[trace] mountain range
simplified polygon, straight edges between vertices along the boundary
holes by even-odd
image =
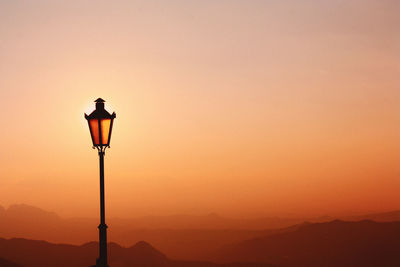
[[[109,243],[109,258],[110,266],[117,267],[151,266],[156,267],[216,267],[220,266],[241,267],[335,267],[391,267],[400,266],[400,222],[378,222],[368,221],[350,222],[335,220],[330,222],[320,223],[306,223],[278,230],[269,234],[227,245],[215,251],[210,256],[210,261],[186,261],[172,260],[147,242],[141,241],[130,247],[123,247],[115,243]],[[45,267],[90,266],[97,257],[98,249],[98,244],[93,242],[86,243],[80,246],[63,244],[54,244],[43,241],[20,239],[22,238],[4,239],[0,238],[0,267]]]
[[[282,266],[300,266],[353,267],[358,266],[363,267],[400,266],[400,222],[375,222],[366,220],[357,222],[348,222],[336,220],[331,222],[321,223],[307,223],[273,234],[239,242],[226,246],[218,251],[215,255],[214,260],[218,262],[249,261],[266,262]]]
[[[9,261],[2,258],[0,258],[0,267],[22,267],[22,266],[15,263]]]
[[[262,237],[267,237],[282,233],[292,232],[305,225],[304,221],[311,223],[318,223],[331,221],[337,218],[327,216],[315,218],[300,218],[296,219],[274,218],[265,218],[242,220],[226,218],[213,214],[202,216],[177,215],[171,216],[155,216],[126,219],[110,218],[107,222],[110,227],[108,232],[109,240],[123,246],[128,247],[142,240],[148,242],[159,249],[170,258],[189,261],[198,260],[220,260],[224,262],[224,256],[216,257],[216,251],[247,240],[252,240]],[[7,238],[13,238],[17,237],[38,240],[44,240],[55,243],[66,243],[76,245],[80,245],[91,240],[97,240],[98,236],[97,224],[99,220],[88,218],[72,218],[68,219],[62,218],[55,213],[42,210],[42,209],[26,205],[12,205],[8,209],[0,208],[0,237]],[[379,222],[395,221],[400,220],[400,210],[391,212],[379,213],[358,216],[350,216],[339,218],[347,221],[372,220]]]
[[[0,238],[0,267],[68,267],[72,266],[77,267],[87,267],[93,265],[98,255],[98,243],[94,242],[87,243],[80,246],[61,244],[54,244],[43,241],[20,239],[22,238],[4,239]],[[162,267],[214,267],[223,266],[242,267],[246,266],[253,267],[274,267],[265,263],[240,263],[218,264],[209,262],[193,261],[180,261],[172,260],[146,242],[142,241],[130,247],[125,248],[115,243],[109,243],[108,249],[109,261],[110,266],[115,267],[131,267],[135,266]]]

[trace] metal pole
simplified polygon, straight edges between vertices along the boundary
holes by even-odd
[[[100,150],[99,152],[100,174],[100,225],[98,226],[99,230],[99,258],[98,258],[96,266],[99,267],[108,267],[107,252],[107,226],[105,223],[105,204],[104,181],[104,151]]]

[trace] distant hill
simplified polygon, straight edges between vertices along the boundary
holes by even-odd
[[[322,223],[314,223],[302,225],[293,231],[288,231],[267,236],[244,241],[227,246],[219,251],[215,259],[222,262],[245,261],[267,262],[283,266],[307,266],[311,267],[315,266],[336,267],[365,267],[400,266],[400,222],[393,222],[379,223],[371,221],[347,222],[337,220],[332,222]]]
[[[126,247],[143,240],[150,243],[162,251],[172,259],[187,260],[209,260],[213,252],[226,245],[273,234],[287,229],[294,225],[299,225],[306,221],[315,223],[331,221],[336,219],[328,216],[312,218],[289,218],[267,217],[255,219],[236,219],[226,218],[213,213],[202,216],[183,215],[161,216],[149,216],[126,219],[114,218],[108,218],[107,222],[109,226],[108,239]],[[44,240],[55,243],[67,243],[79,245],[90,240],[98,240],[98,218],[61,218],[56,213],[46,211],[36,207],[22,204],[9,206],[6,210],[0,206],[0,237],[9,238],[17,237],[22,238]],[[400,220],[400,211],[370,214],[360,216],[351,216],[339,218],[348,221],[354,221],[368,219],[381,222],[396,220]]]
[[[0,267],[23,267],[20,265],[16,264],[4,259],[0,258]]]
[[[159,248],[171,258],[185,260],[206,260],[209,253],[225,245],[267,234],[271,230],[263,230],[273,226],[278,228],[302,222],[302,220],[271,218],[243,220],[224,218],[214,213],[202,216],[181,215],[163,216],[150,216],[127,219],[110,218],[106,220],[110,228],[108,232],[109,240],[125,246],[128,246],[141,240],[145,240]],[[21,204],[13,205],[6,209],[0,207],[0,237],[9,238],[16,238],[38,239],[58,243],[69,243],[77,245],[92,240],[98,240],[98,218],[77,218],[63,219],[53,212],[49,212],[36,207]]]
[[[0,239],[0,257],[4,258],[11,261],[16,262],[26,267],[46,267],[87,266],[93,265],[98,255],[98,244],[94,242],[87,243],[81,246],[68,245],[64,244],[54,244],[43,241],[30,240],[17,238],[12,239]],[[115,263],[115,266],[131,266],[139,264],[149,264],[157,266],[168,261],[166,256],[145,242],[140,242],[128,248],[124,248],[114,243],[109,244],[110,263]]]
[[[108,218],[108,222],[123,228],[136,229],[193,229],[216,230],[225,229],[248,230],[262,230],[266,229],[287,227],[307,220],[314,221],[326,220],[323,218],[291,218],[269,217],[264,217],[252,219],[235,219],[223,217],[213,213],[210,214],[197,216],[180,214],[165,216],[147,216],[132,218]],[[12,205],[6,209],[0,206],[0,223],[9,226],[8,223],[17,223],[17,227],[21,222],[25,224],[27,220],[31,221],[32,228],[38,224],[54,224],[85,225],[93,223],[98,224],[98,218],[78,218],[66,219],[60,218],[55,212],[49,212],[33,206],[22,204]],[[126,217],[131,217],[129,213]]]
[[[81,246],[77,246],[64,244],[54,244],[43,241],[30,240],[24,239],[4,239],[0,238],[0,258],[4,258],[5,264],[9,261],[13,261],[26,267],[87,267],[93,265],[98,255],[98,243],[94,242],[87,243]],[[114,243],[110,243],[108,249],[110,266],[115,267],[131,267],[135,266],[162,267],[217,267],[226,265],[207,262],[176,261],[168,259],[165,255],[144,241],[141,241],[130,247],[126,248],[120,246]],[[245,266],[252,267],[274,267],[271,265],[260,263],[233,263],[226,266],[237,267]],[[21,265],[4,265],[8,267],[17,267]]]
[[[398,211],[383,212],[379,213],[374,213],[363,215],[351,216],[343,217],[343,220],[355,221],[366,220],[370,220],[378,222],[383,222],[400,221],[400,211],[396,210]]]

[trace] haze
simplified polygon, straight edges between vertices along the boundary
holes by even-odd
[[[306,215],[339,214],[399,209],[400,171],[400,2],[392,0],[227,1],[122,1],[0,1],[0,105],[2,112],[0,138],[2,145],[0,156],[0,205],[7,206],[16,203],[27,203],[71,217],[98,216],[98,159],[96,150],[92,150],[89,132],[83,113],[93,110],[95,98],[101,97],[106,100],[106,108],[117,113],[110,149],[105,152],[107,215],[114,217],[153,215],[216,213],[233,217],[251,217],[286,214]]]

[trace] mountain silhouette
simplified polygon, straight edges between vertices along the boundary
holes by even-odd
[[[226,218],[212,213],[202,216],[183,215],[161,216],[148,216],[128,219],[114,218],[106,219],[110,228],[108,235],[109,240],[125,246],[144,240],[151,243],[172,258],[183,260],[206,260],[208,254],[222,246],[267,234],[271,230],[263,230],[269,226],[291,225],[302,221],[273,218],[242,220]],[[11,206],[7,209],[0,208],[0,237],[7,238],[15,238],[38,239],[56,243],[68,243],[77,245],[98,238],[98,232],[97,228],[98,218],[75,218],[63,219],[53,212],[49,212],[29,205],[20,204]]]
[[[94,242],[87,243],[81,246],[68,245],[64,244],[53,244],[43,241],[30,240],[18,238],[12,239],[0,239],[0,257],[20,264],[26,267],[35,267],[44,266],[48,267],[57,266],[61,267],[68,266],[89,266],[93,265],[98,255],[98,243]],[[114,263],[118,266],[132,266],[147,263],[155,266],[167,261],[167,257],[163,254],[155,249],[150,245],[144,242],[140,242],[130,248],[124,248],[114,243],[109,243],[109,257],[110,263]]]
[[[374,213],[362,215],[354,216],[348,216],[343,218],[343,220],[350,221],[370,220],[378,222],[400,221],[400,211],[396,209],[396,211],[383,212],[379,213]]]
[[[144,240],[151,243],[172,258],[184,260],[205,260],[207,255],[221,246],[267,234],[270,230],[255,230],[229,229],[229,222],[226,229],[210,229],[213,225],[218,228],[223,226],[214,223],[218,222],[231,221],[214,214],[204,216],[189,216],[185,215],[144,217],[129,219],[109,219],[107,224],[111,227],[108,236],[109,240],[125,246]],[[45,211],[39,208],[27,205],[12,205],[8,209],[0,208],[0,237],[7,238],[20,238],[45,240],[49,242],[79,244],[98,238],[98,219],[73,218],[69,219],[60,218],[57,214]],[[190,228],[177,228],[177,225]],[[148,221],[149,227],[144,227]],[[191,228],[203,226],[206,228]]]
[[[2,258],[0,258],[0,267],[22,267],[22,266],[15,263],[13,263],[9,261]]]
[[[106,220],[109,226],[108,239],[121,245],[127,247],[142,240],[148,242],[173,259],[190,261],[197,260],[214,260],[215,252],[221,248],[233,244],[237,244],[243,241],[295,230],[302,225],[303,221],[318,222],[332,221],[332,217],[326,216],[309,219],[305,218],[289,219],[274,217],[267,217],[255,219],[237,219],[225,218],[213,213],[202,216],[183,215],[161,216],[149,216],[126,219],[122,218],[111,218]],[[98,239],[98,218],[62,218],[55,213],[46,211],[29,205],[13,205],[6,209],[0,206],[0,237],[7,238],[20,238],[45,240],[54,243],[66,243],[78,245],[88,241]],[[343,217],[347,220],[371,219],[375,221],[383,221],[400,220],[400,211],[389,212]]]
[[[69,266],[80,267],[87,267],[93,265],[98,255],[98,242],[90,242],[79,246],[63,244],[54,244],[43,241],[31,240],[23,239],[19,238],[7,239],[0,238],[0,258],[4,259],[5,264],[11,264],[10,267],[16,267],[20,266],[27,267],[65,267]],[[117,267],[132,267],[136,266],[161,267],[209,267],[226,266],[239,267],[243,266],[266,267],[274,267],[272,265],[261,263],[231,263],[227,265],[199,261],[197,262],[170,260],[162,253],[146,242],[142,241],[130,247],[125,248],[115,243],[109,243],[108,250],[110,266]],[[21,265],[12,265],[11,261]]]
[[[12,218],[29,217],[33,219],[39,218],[43,220],[44,219],[48,221],[59,220],[60,218],[57,214],[53,212],[49,212],[39,208],[32,206],[24,204],[13,204],[15,205],[10,205],[7,210],[3,208],[2,212],[4,213],[6,212],[9,217]]]
[[[400,222],[393,222],[379,223],[371,221],[348,222],[336,220],[335,221],[324,223],[314,223],[302,225],[295,230],[252,239],[227,246],[219,251],[215,260],[222,262],[245,261],[267,262],[278,265],[285,266],[300,266],[353,267],[363,267],[400,266]]]

